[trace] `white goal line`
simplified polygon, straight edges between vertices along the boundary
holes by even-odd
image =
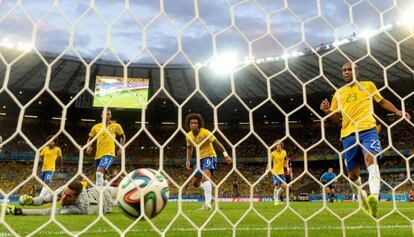
[[[308,226],[307,229],[310,230],[342,230],[342,227],[338,225],[338,226],[327,225],[325,226],[316,227]],[[346,226],[345,229],[348,230],[377,229],[377,225],[358,225],[356,226]],[[379,228],[384,229],[410,229],[411,231],[412,226],[410,225],[383,225]],[[108,228],[101,228],[93,230],[87,231],[86,234],[114,233],[115,230]],[[269,228],[261,227],[240,227],[235,229],[237,231],[267,231]],[[304,226],[287,226],[285,227],[271,227],[270,230],[305,230]],[[200,230],[203,232],[228,231],[232,231],[234,229],[227,227],[219,227],[215,228],[207,228]],[[46,235],[63,235],[67,236],[67,233],[63,231],[40,231],[39,234]],[[167,232],[181,232],[198,231],[193,228],[172,228]],[[133,229],[127,232],[129,233],[138,232],[156,232],[150,228],[144,228],[142,229]],[[6,237],[13,236],[10,232],[0,232],[0,237]],[[78,232],[72,232],[75,234]]]

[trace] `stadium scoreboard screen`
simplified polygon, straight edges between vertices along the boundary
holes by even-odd
[[[95,95],[93,99],[93,107],[103,107],[106,105],[113,108],[119,108],[140,109],[146,104],[148,99],[149,83],[149,78],[135,78],[131,77],[127,77],[125,81],[123,77],[107,76],[96,76]]]

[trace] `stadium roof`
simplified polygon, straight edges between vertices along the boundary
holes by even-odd
[[[399,44],[402,60],[399,61],[397,43],[409,36],[409,30],[403,27],[398,27],[371,37],[368,41],[364,38],[359,38],[340,46],[336,49],[330,44],[322,44],[318,53],[312,51],[302,56],[287,58],[287,64],[284,60],[265,62],[254,65],[246,65],[234,73],[234,80],[235,92],[248,106],[253,107],[265,99],[268,93],[266,76],[271,78],[269,83],[271,96],[277,102],[292,108],[296,107],[302,103],[291,101],[302,101],[304,88],[309,102],[318,101],[324,96],[331,96],[334,90],[332,86],[339,87],[343,85],[341,73],[341,66],[347,61],[346,57],[357,62],[360,72],[360,80],[368,79],[374,81],[378,88],[385,86],[384,75],[387,76],[389,87],[402,97],[414,92],[414,80],[413,76],[414,62],[414,38],[409,38]],[[19,91],[25,91],[26,101],[43,87],[47,71],[45,66],[39,56],[30,52],[12,65],[8,86],[17,96]],[[54,63],[51,73],[50,89],[58,95],[72,96],[80,91],[85,86],[86,67],[78,58],[71,56],[64,56]],[[195,71],[191,66],[182,64],[165,65],[165,90],[180,103],[189,97],[196,87],[195,78]],[[215,74],[209,67],[202,67],[199,72],[200,88],[213,103],[217,104],[231,93],[231,86],[230,75],[222,76]],[[160,88],[160,68],[153,64],[131,64],[128,68],[128,77],[147,77],[151,80],[150,97]],[[92,66],[90,71],[91,79],[96,75],[123,76],[124,68],[118,63],[108,61],[98,60]],[[56,55],[46,53],[44,57],[50,62],[55,59]],[[1,80],[4,80],[5,66],[1,65]],[[7,58],[13,58],[11,51],[2,53]],[[158,99],[167,99],[164,93],[158,93]],[[91,80],[90,88],[93,88],[93,80]],[[383,91],[391,95],[390,90]],[[302,87],[301,83],[309,83]],[[321,67],[318,60],[322,62]]]

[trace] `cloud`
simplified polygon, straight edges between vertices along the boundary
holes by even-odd
[[[147,24],[149,20],[153,18],[156,15],[160,13],[160,10],[159,1],[149,0],[131,0],[130,3],[130,10],[143,24]]]
[[[22,42],[27,43],[31,42],[31,39],[33,30],[33,26],[31,23],[20,10],[16,10],[9,15],[4,20],[0,22],[0,40],[7,40],[12,43]]]
[[[251,40],[266,33],[266,23],[270,24],[270,30],[286,47],[302,41],[302,34],[299,21],[285,10],[279,11],[270,16],[270,22],[266,22],[264,16],[256,5],[248,2],[234,8],[233,14],[228,3],[224,0],[199,0],[198,5],[194,6],[193,0],[173,0],[165,2],[165,12],[174,22],[176,26],[181,27],[194,17],[195,6],[199,10],[201,20],[205,23],[212,34],[206,31],[200,21],[193,24],[182,32],[183,48],[193,58],[206,58],[211,54],[212,46],[210,46],[212,35],[230,26],[232,13],[235,17],[237,27]],[[94,54],[102,49],[106,41],[107,27],[103,24],[102,20],[91,11],[76,25],[75,36],[75,45],[82,55]],[[147,47],[161,60],[166,59],[177,50],[177,33],[164,16],[160,16],[147,27]],[[112,44],[118,53],[127,59],[131,57],[142,44],[141,39],[143,33],[138,24],[131,15],[125,14],[113,26],[111,35],[115,35]],[[62,17],[50,16],[46,21],[39,24],[39,32],[46,36],[40,40],[49,50],[61,50],[63,44],[67,45],[67,31],[69,27]],[[0,38],[6,36],[12,36],[16,38],[30,39],[32,31],[30,23],[19,10],[12,14],[0,23]],[[129,0],[130,12],[144,24],[145,24],[160,12],[159,1],[151,0]],[[332,23],[337,26],[344,23],[348,16],[348,7],[344,5],[342,0],[320,0],[322,11]],[[89,1],[79,0],[62,0],[58,2],[60,8],[73,24],[89,8]],[[288,7],[303,20],[307,19],[315,14],[316,1],[288,0]],[[319,44],[331,39],[332,33],[329,29],[306,23],[305,30],[307,40],[313,44]],[[96,0],[96,9],[106,17],[113,18],[118,15],[125,5],[122,0]],[[246,44],[237,32],[223,32],[217,38],[217,46],[239,49],[244,53]],[[282,0],[256,0],[263,10],[268,13],[279,9],[284,6]],[[357,21],[366,21],[372,23],[378,19],[370,16],[362,17],[366,4],[362,4],[355,12]],[[26,10],[41,13],[50,7],[48,3],[41,2],[31,9]],[[0,8],[0,13],[4,13],[15,5],[14,1],[2,1]],[[27,7],[34,6],[30,3]],[[57,15],[56,11],[51,15]]]
[[[70,21],[73,23],[86,11],[89,9],[89,1],[79,0],[60,0],[59,3],[59,7],[68,19]]]
[[[218,0],[214,1],[208,0],[200,0],[198,7],[202,20],[206,23],[211,31],[216,32],[223,29],[227,27],[231,24],[231,15],[229,7],[223,0]]]
[[[177,27],[180,28],[182,27],[189,22],[195,17],[195,13],[194,4],[193,0],[171,0],[163,2],[165,3],[165,12],[172,20]]]

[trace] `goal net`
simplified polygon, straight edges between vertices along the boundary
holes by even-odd
[[[370,0],[301,1],[241,0],[116,0],[82,0],[8,1],[0,1],[0,192],[2,203],[0,222],[0,236],[79,236],[253,236],[339,236],[406,236],[414,234],[412,159],[414,152],[414,125],[412,121],[414,101],[414,5],[412,1]],[[60,210],[65,204],[61,197],[68,194],[60,188],[74,182],[81,182],[85,190],[96,188],[102,178],[105,188],[98,189],[100,203],[104,202],[104,193],[117,187],[126,174],[140,168],[152,168],[168,180],[170,201],[157,217],[147,216],[144,204],[137,201],[141,213],[138,218],[129,218],[118,204],[108,213],[103,205],[89,215],[68,215]],[[100,138],[112,132],[108,141],[115,146],[114,160],[97,163],[94,157]],[[191,139],[186,116],[193,113],[200,114],[209,133]],[[48,195],[52,198],[43,205],[25,207],[21,201],[25,194],[31,197]],[[211,141],[218,159],[216,167],[205,160],[205,144]],[[53,153],[52,141],[60,148],[63,158],[51,161],[53,168],[47,167],[49,154]],[[95,129],[94,125],[111,120],[112,126]],[[196,169],[210,170],[202,175],[201,183]],[[191,163],[186,165],[189,147],[192,151]],[[203,206],[209,202],[209,188],[213,199],[211,206]],[[26,217],[16,216],[21,207]],[[45,213],[27,210],[51,210]]]

